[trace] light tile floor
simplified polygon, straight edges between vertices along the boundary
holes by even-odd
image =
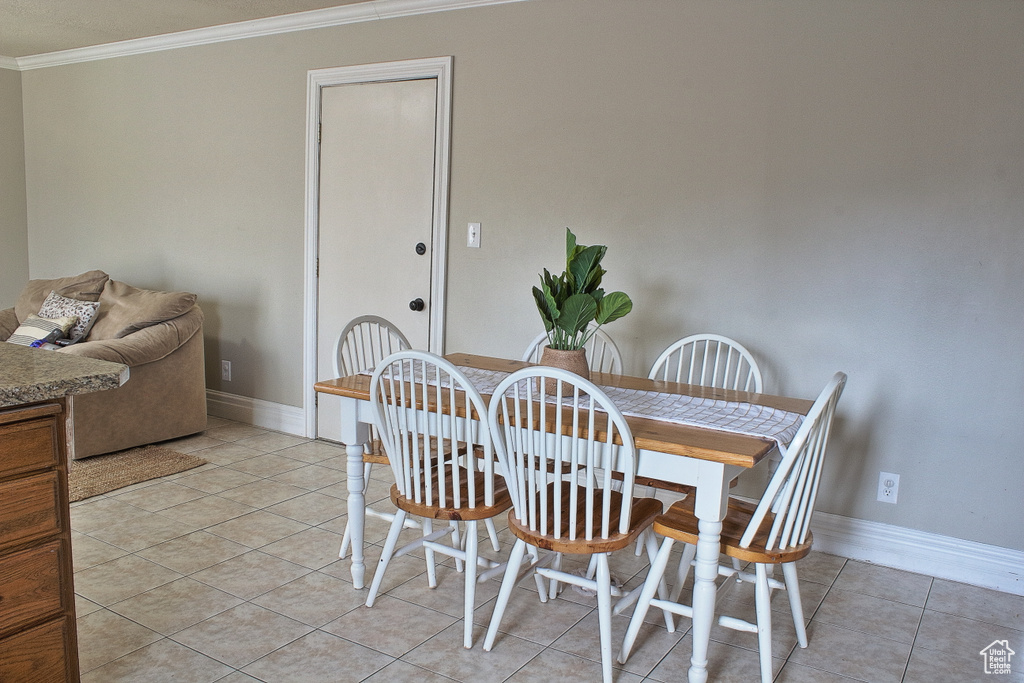
[[[449,561],[438,569],[439,588],[427,589],[422,556],[406,555],[389,566],[381,597],[371,610],[362,605],[367,592],[352,589],[348,561],[336,559],[345,523],[345,457],[342,448],[213,418],[206,433],[167,444],[209,460],[209,465],[73,504],[72,521],[80,655],[84,683],[171,681],[206,683],[349,681],[511,681],[600,680],[596,600],[568,589],[554,603],[540,604],[530,581],[515,590],[493,651],[485,654],[481,644],[498,587],[498,579],[479,587],[474,649],[462,648],[462,579]],[[801,563],[802,592],[810,646],[798,648],[785,594],[773,596],[775,681],[1024,682],[1024,598],[815,552]],[[616,681],[684,681],[691,648],[688,619],[670,634],[653,610],[631,657],[616,673]],[[756,681],[759,672],[755,636],[715,627],[709,656],[711,681]],[[1018,656],[1011,675],[985,676],[980,650],[996,640],[1006,640]],[[612,558],[613,574],[631,588],[643,580],[648,562],[626,551]],[[753,619],[752,591],[735,583],[720,598],[722,612]],[[372,518],[367,524],[367,568],[374,568],[388,525]],[[373,476],[367,500],[385,499],[391,473],[378,466]],[[616,653],[628,620],[616,616],[613,635]],[[503,547],[511,547],[507,529],[502,530]]]

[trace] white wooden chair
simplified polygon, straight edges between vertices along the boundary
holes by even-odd
[[[735,340],[716,334],[698,334],[686,337],[671,344],[656,360],[649,374],[649,378],[695,385],[760,393],[762,392],[762,378],[759,368],[749,351]]]
[[[632,497],[636,469],[634,439],[622,413],[597,386],[565,370],[535,365],[515,372],[498,385],[489,404],[488,421],[514,506],[507,522],[515,539],[483,647],[490,651],[515,584],[531,573],[535,575],[542,603],[548,600],[542,579],[549,579],[551,598],[556,594],[559,581],[596,591],[599,610],[601,652],[604,681],[611,681],[612,665],[611,632],[612,596],[622,594],[611,586],[608,557],[611,552],[626,547],[636,540],[662,511],[662,504],[655,499]],[[560,571],[562,553],[596,556],[596,579]],[[657,545],[649,533],[648,551],[653,559]],[[531,552],[528,566],[520,572],[527,549]],[[539,550],[549,551],[542,559]]]
[[[373,315],[364,315],[351,320],[341,332],[336,342],[333,357],[335,374],[340,377],[371,370],[383,359],[395,352],[411,349],[411,344],[400,330],[386,319]],[[387,457],[377,436],[375,427],[370,426],[370,439],[364,446],[364,495],[369,484],[373,464],[389,465]],[[343,560],[347,555],[352,541],[347,521],[338,557]],[[392,512],[376,510],[367,505],[364,510],[366,515],[390,521],[394,518]],[[496,530],[492,520],[486,520],[486,526],[492,546],[496,552],[500,548]],[[419,528],[419,524],[407,518],[406,528]]]
[[[592,372],[602,372],[616,374],[622,374],[622,358],[619,350],[609,335],[602,328],[595,328],[594,333],[585,345],[588,364]],[[544,346],[548,343],[547,333],[541,333],[533,340],[524,353],[521,360],[539,364]]]
[[[651,379],[717,388],[722,388],[760,393],[763,389],[761,372],[749,351],[737,341],[721,335],[704,333],[687,336],[669,345],[656,360],[647,376]],[[652,479],[640,478],[638,484],[670,490],[679,493],[692,494],[695,489],[691,486],[673,484]]]
[[[374,369],[382,359],[398,351],[412,348],[409,342],[399,329],[386,319],[373,315],[364,315],[351,320],[340,333],[335,343],[333,358],[335,376],[339,377],[351,375]],[[389,464],[375,428],[370,426],[370,439],[364,446],[364,495],[369,482],[373,464]],[[344,559],[350,549],[351,541],[349,526],[347,522],[339,552],[339,558]],[[391,521],[394,513],[376,510],[366,505],[366,515]]]
[[[790,444],[759,503],[755,505],[731,497],[721,533],[722,550],[727,556],[755,564],[755,575],[739,571],[732,567],[720,566],[718,573],[755,584],[757,624],[724,615],[718,618],[718,624],[731,629],[758,633],[762,682],[772,681],[771,656],[771,590],[786,588],[800,647],[807,648],[807,640],[795,562],[809,553],[812,543],[810,525],[836,405],[845,385],[846,375],[840,372],[835,374],[816,400]],[[629,655],[646,614],[651,605],[673,614],[692,617],[692,607],[677,602],[694,556],[699,530],[691,496],[675,504],[654,522],[654,531],[665,538],[651,566],[625,635],[619,660],[623,664]],[[653,597],[661,583],[673,545],[677,540],[686,544],[669,601]],[[784,583],[769,577],[769,567],[782,564]]]
[[[365,605],[372,607],[391,559],[421,547],[426,554],[428,584],[433,589],[437,584],[434,561],[435,552],[448,555],[465,564],[464,626],[464,647],[471,648],[478,564],[491,570],[498,564],[478,557],[478,520],[492,518],[512,507],[504,479],[498,475],[483,398],[461,371],[439,356],[420,351],[402,351],[383,360],[372,375],[370,391],[375,423],[396,480],[391,490],[391,500],[397,507]],[[409,514],[422,518],[422,536],[396,551],[397,541]],[[466,523],[465,550],[461,546],[458,534],[458,520]],[[452,547],[438,542],[439,538],[453,533]],[[433,520],[449,522],[444,528],[434,531]]]

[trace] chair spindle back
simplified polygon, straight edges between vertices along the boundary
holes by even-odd
[[[636,469],[634,441],[624,416],[601,389],[587,380],[561,369],[536,366],[518,370],[498,385],[490,402],[488,420],[517,519],[533,531],[552,538],[571,541],[601,538],[628,531],[631,499]],[[612,473],[622,473],[618,479]]]
[[[822,471],[826,449],[831,432],[836,405],[845,386],[847,375],[837,372],[815,401],[789,446],[783,452],[782,460],[767,487],[740,541],[740,547],[749,547],[769,512],[774,514],[766,545],[767,549],[787,549],[804,543],[808,533]]]
[[[681,339],[669,346],[654,363],[649,378],[695,385],[760,393],[762,389],[762,376],[750,352],[738,342],[720,335],[710,334],[697,334]]]
[[[477,390],[460,370],[444,359],[428,352],[407,350],[396,353],[382,360],[372,376],[370,390],[375,424],[393,470],[398,488],[403,497],[425,505],[455,508],[476,506],[478,487],[483,486],[483,504],[493,505],[495,464],[490,432],[485,420],[487,413],[486,405]],[[474,476],[474,472],[482,472],[483,476]]]
[[[334,372],[337,377],[355,374],[373,369],[382,359],[398,351],[410,349],[411,345],[401,331],[386,319],[371,314],[352,319],[340,334],[335,344],[334,361]]]

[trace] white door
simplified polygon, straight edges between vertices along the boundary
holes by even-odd
[[[319,182],[317,381],[334,377],[332,354],[337,337],[350,319],[365,314],[379,315],[394,323],[417,349],[429,349],[431,293],[432,235],[434,209],[437,78],[413,80],[346,84],[323,88],[321,95]],[[339,413],[335,397],[320,394],[317,411],[317,436],[339,441]]]

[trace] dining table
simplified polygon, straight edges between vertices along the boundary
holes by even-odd
[[[727,511],[729,486],[737,476],[767,460],[770,454],[790,439],[813,404],[812,400],[705,387],[594,371],[589,379],[608,393],[625,415],[636,445],[637,478],[693,487],[699,532],[694,566],[692,652],[688,680],[697,683],[707,681],[707,654],[715,612],[722,523]],[[314,391],[340,397],[341,425],[340,441],[345,445],[347,461],[348,521],[351,538],[351,573],[354,589],[364,587],[364,522],[365,516],[363,450],[373,418],[370,396],[370,375],[365,373],[316,382]],[[531,363],[464,353],[454,353],[443,356],[466,373],[486,400],[499,379]],[[722,417],[722,411],[748,416],[738,420]]]

